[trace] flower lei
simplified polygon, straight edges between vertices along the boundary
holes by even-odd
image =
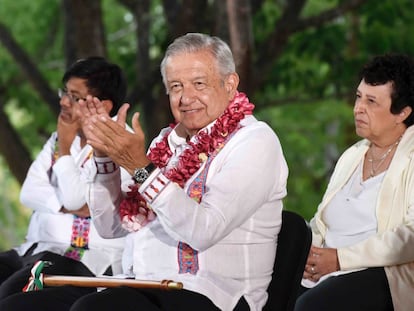
[[[163,173],[168,179],[182,187],[192,175],[196,172],[212,153],[221,149],[224,145],[225,141],[229,135],[239,128],[240,121],[247,115],[251,115],[254,108],[254,104],[250,103],[245,93],[237,92],[235,97],[230,103],[224,112],[216,121],[212,127],[210,133],[205,129],[199,132],[196,136],[195,142],[189,142],[189,146],[179,157],[178,165]],[[126,198],[120,203],[120,216],[123,223],[123,227],[129,231],[137,231],[155,218],[156,216],[145,200],[138,191],[139,185],[134,184],[129,186],[130,190],[127,194]],[[148,157],[157,167],[162,168],[166,166],[173,154],[169,148],[168,137],[172,130],[173,125],[162,140],[156,143],[154,147],[150,149]]]

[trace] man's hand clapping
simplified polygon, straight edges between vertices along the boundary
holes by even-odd
[[[122,105],[118,112],[116,122],[109,116],[104,107],[104,103],[95,97],[87,96],[85,101],[79,100],[79,108],[83,132],[86,137],[87,141],[94,149],[97,156],[109,156],[114,162],[123,167],[132,175],[135,168],[146,166],[149,162],[146,156],[145,135],[138,120],[139,118],[139,113],[134,114],[132,120],[133,131],[132,133],[126,129],[126,118],[129,104]]]

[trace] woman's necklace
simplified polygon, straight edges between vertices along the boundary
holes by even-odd
[[[189,147],[179,156],[179,160],[176,166],[163,172],[166,177],[172,181],[183,187],[187,181],[201,166],[211,154],[222,148],[231,134],[240,128],[240,121],[247,115],[251,115],[254,107],[245,94],[238,92],[223,114],[217,119],[209,132],[205,129],[199,132],[193,140],[195,142],[189,142]],[[155,214],[147,204],[138,191],[139,185],[131,185],[126,198],[120,203],[120,215],[125,228],[130,231],[136,231],[155,218]],[[166,167],[172,155],[168,142],[168,135],[172,132],[172,127],[160,141],[156,143],[154,147],[150,149],[148,156],[152,163],[161,169]]]
[[[399,143],[402,137],[403,136],[400,136],[397,141],[390,146],[384,154],[377,158],[374,157],[372,149],[370,149],[371,157],[371,158],[366,159],[371,163],[370,172],[370,177],[372,177],[376,176],[378,171],[381,167],[387,158],[388,156]],[[379,162],[375,165],[374,164],[375,162]]]

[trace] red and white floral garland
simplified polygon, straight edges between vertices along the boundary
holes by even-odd
[[[189,142],[189,146],[179,157],[178,165],[163,173],[167,178],[172,181],[183,187],[187,181],[201,166],[206,160],[210,154],[222,148],[227,137],[238,128],[241,120],[247,115],[251,115],[255,105],[251,104],[244,93],[238,92],[224,112],[216,121],[211,129],[210,134],[206,129],[199,132],[196,136],[195,142]],[[130,231],[137,231],[155,218],[156,216],[152,209],[148,206],[145,200],[138,191],[140,185],[136,184],[130,186],[130,190],[127,194],[126,198],[120,203],[120,214],[124,228]],[[172,153],[169,147],[168,140],[169,131],[149,152],[148,157],[154,165],[160,168],[164,168],[172,157]]]

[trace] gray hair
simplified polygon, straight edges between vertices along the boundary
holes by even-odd
[[[204,50],[208,50],[215,57],[220,75],[223,77],[235,72],[235,62],[230,48],[226,42],[217,37],[199,33],[187,33],[187,34],[177,38],[168,46],[164,57],[161,63],[161,73],[164,85],[168,94],[168,90],[166,78],[166,69],[165,69],[168,58],[183,53],[192,53]]]

